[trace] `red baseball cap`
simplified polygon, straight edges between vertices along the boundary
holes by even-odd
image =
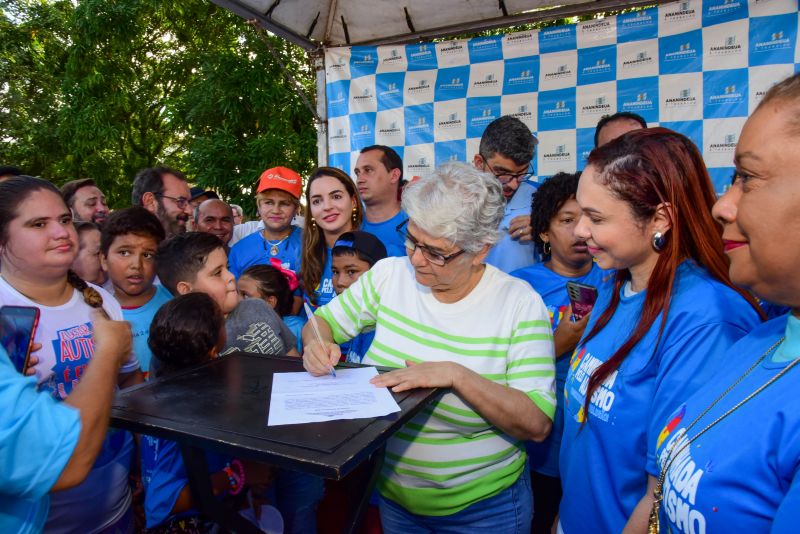
[[[284,167],[274,167],[264,171],[260,177],[257,189],[257,193],[270,189],[276,189],[283,190],[299,200],[302,193],[302,180],[301,176],[291,169]]]

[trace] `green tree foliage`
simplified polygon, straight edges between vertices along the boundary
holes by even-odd
[[[304,173],[314,166],[316,136],[311,112],[305,108],[295,86],[287,82],[268,48],[268,42],[309,95],[313,95],[313,74],[301,49],[251,28],[244,20],[204,0],[169,1],[165,0],[83,0],[79,3],[18,0],[2,2],[0,58],[0,123],[5,133],[0,145],[0,161],[60,182],[87,176],[94,177],[116,207],[129,205],[132,178],[140,168],[162,163],[184,170],[193,183],[218,190],[226,198],[253,210],[251,188],[264,168],[283,164]]]

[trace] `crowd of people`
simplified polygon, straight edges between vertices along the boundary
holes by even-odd
[[[372,381],[395,392],[424,387],[442,388],[444,393],[388,440],[376,491],[383,532],[502,533],[795,532],[800,521],[800,401],[795,391],[800,357],[800,283],[792,270],[800,263],[799,154],[792,147],[800,134],[800,74],[770,88],[744,126],[735,151],[735,172],[728,190],[718,199],[699,150],[686,136],[623,112],[601,119],[586,167],[576,174],[560,173],[539,184],[529,180],[537,140],[521,121],[506,115],[487,126],[472,164],[450,162],[424,177],[404,180],[402,159],[389,146],[364,147],[350,174],[321,166],[305,177],[282,165],[263,171],[255,187],[256,221],[245,221],[242,209],[201,188],[192,188],[183,172],[164,166],[144,169],[134,177],[131,206],[111,210],[93,179],[74,180],[60,187],[11,167],[0,168],[0,306],[36,307],[40,312],[28,368],[18,369],[0,352],[0,527],[7,532],[214,532],[219,527],[198,511],[177,443],[108,427],[114,392],[236,351],[300,357],[309,374],[324,375],[342,361],[395,368]],[[279,510],[287,533],[316,533],[317,510],[326,490],[320,477],[207,452],[213,494],[246,504],[267,501]],[[304,304],[312,308],[319,332],[310,327]],[[573,290],[597,297],[577,302]]]

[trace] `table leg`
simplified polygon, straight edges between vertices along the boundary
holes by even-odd
[[[367,482],[362,497],[352,511],[348,522],[343,529],[343,534],[356,534],[360,529],[380,472],[383,462],[385,451],[385,445],[374,452],[370,457],[368,461],[370,465]]]
[[[204,451],[193,446],[181,445],[181,451],[190,487],[198,510],[206,517],[215,522],[228,531],[249,534],[264,534],[260,529],[224,503],[214,497],[208,466]]]

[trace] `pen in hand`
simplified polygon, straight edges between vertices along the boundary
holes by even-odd
[[[317,340],[321,347],[324,349],[325,345],[324,343],[317,324],[316,319],[312,311],[307,302],[304,302],[304,307],[307,315],[311,324]],[[335,367],[331,366],[330,373],[335,379],[336,376]]]

